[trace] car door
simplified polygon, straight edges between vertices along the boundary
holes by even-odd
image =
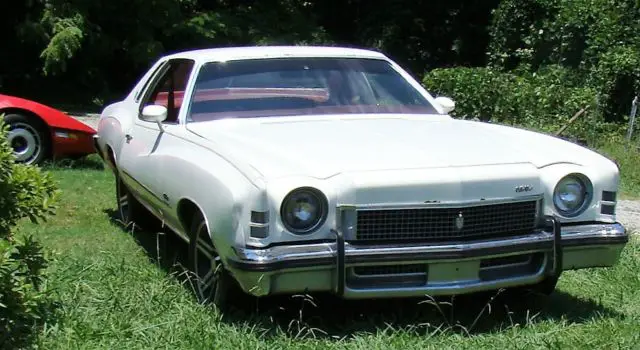
[[[166,203],[167,199],[162,190],[162,166],[163,158],[158,150],[169,133],[179,126],[178,117],[182,104],[185,89],[195,62],[188,59],[171,59],[159,68],[140,95],[136,105],[138,114],[125,138],[120,155],[119,164],[122,180],[139,199],[154,208],[161,209]],[[141,118],[141,112],[144,107],[152,104],[165,106],[167,110],[167,117],[160,127],[158,123],[146,121]]]

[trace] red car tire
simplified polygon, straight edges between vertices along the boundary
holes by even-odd
[[[17,162],[28,164],[39,164],[50,156],[51,150],[51,145],[50,134],[47,125],[38,118],[27,114],[23,114],[11,113],[4,116],[4,123],[8,125],[9,131],[7,137],[10,146],[13,147]]]

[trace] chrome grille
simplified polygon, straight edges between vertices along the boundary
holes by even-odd
[[[521,235],[530,233],[536,227],[536,220],[538,200],[455,208],[386,209],[378,210],[357,210],[356,241],[365,241],[416,240],[421,241],[464,241],[488,238],[495,238]],[[461,220],[462,228],[458,229]]]

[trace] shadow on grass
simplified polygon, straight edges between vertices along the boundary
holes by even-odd
[[[63,169],[94,170],[104,170],[104,164],[100,158],[96,155],[89,155],[84,157],[74,158],[63,158],[49,161],[44,164],[43,168],[48,169],[54,169],[58,170]]]
[[[328,337],[338,339],[348,338],[365,333],[373,334],[388,331],[402,331],[423,335],[442,332],[457,332],[467,335],[491,332],[529,325],[542,320],[565,321],[572,323],[581,323],[596,317],[620,318],[624,315],[591,300],[584,300],[558,290],[549,297],[531,294],[525,295],[501,291],[435,299],[415,298],[372,300],[345,300],[330,294],[279,296],[256,298],[246,296],[235,306],[233,311],[224,315],[223,322],[240,327],[248,326],[264,336],[276,335],[283,332],[292,337]],[[141,231],[133,231],[133,236],[145,251],[153,263],[159,265],[169,274],[176,276],[188,290],[193,291],[183,266],[188,266],[188,244],[172,233],[157,234]],[[117,222],[117,212],[109,210],[107,214]]]

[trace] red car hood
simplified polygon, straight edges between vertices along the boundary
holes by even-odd
[[[94,134],[97,132],[94,129],[83,123],[58,110],[42,104],[29,100],[17,97],[0,94],[0,115],[4,109],[18,108],[29,111],[41,117],[45,123],[54,128],[79,131],[90,134]]]

